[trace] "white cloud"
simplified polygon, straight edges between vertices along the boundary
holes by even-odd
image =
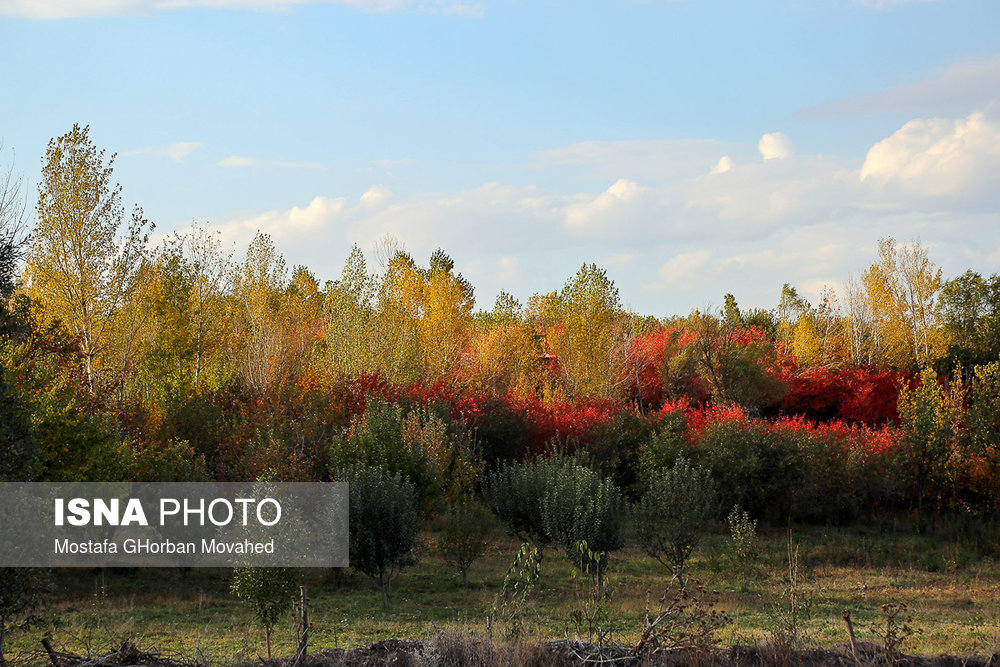
[[[758,144],[758,149],[764,160],[779,159],[789,158],[794,152],[794,148],[791,142],[787,136],[780,132],[765,133],[761,138]]]
[[[649,140],[606,141],[588,141],[534,153],[531,157],[531,166],[537,169],[565,168],[579,170],[587,178],[605,181],[612,179],[624,178],[641,181],[660,181],[671,178],[682,178],[703,170],[717,160],[720,153],[734,155],[746,152],[744,146],[712,140],[671,140],[655,139]]]
[[[722,156],[710,172],[712,175],[725,173],[731,170],[735,166],[733,160],[728,156]]]
[[[282,168],[305,169],[317,169],[322,168],[322,165],[314,162],[302,161],[282,161],[266,162],[253,158],[237,155],[231,155],[217,162],[215,166],[223,168],[254,168],[265,167]]]
[[[565,217],[566,225],[570,228],[580,230],[594,230],[603,228],[612,223],[618,224],[619,220],[626,212],[627,208],[645,192],[645,188],[634,182],[623,178],[618,180],[602,193],[583,202],[570,205],[566,210]]]
[[[956,112],[966,113],[971,109],[983,108],[1000,101],[1000,54],[991,57],[969,58],[935,70],[921,80],[891,87],[884,90],[828,101],[800,111],[797,115],[808,120],[857,116],[902,111]]]
[[[446,15],[480,17],[485,13],[481,4],[472,2],[460,2],[453,0],[0,0],[0,14],[24,17],[34,19],[62,19],[93,16],[144,15],[161,12],[201,8],[219,8],[264,11],[287,11],[301,5],[318,4],[340,5],[372,13],[380,13],[407,10]]]
[[[475,284],[479,306],[489,308],[497,292],[504,289],[524,303],[532,293],[557,289],[585,262],[595,261],[608,268],[625,301],[642,313],[664,315],[720,303],[723,293],[732,292],[743,307],[774,307],[784,282],[795,284],[810,301],[817,302],[823,289],[861,271],[875,259],[877,238],[891,235],[902,241],[919,236],[948,277],[969,268],[993,273],[1000,247],[999,200],[990,185],[1000,169],[1000,129],[983,114],[959,120],[922,120],[907,124],[863,155],[832,157],[793,154],[783,159],[755,160],[753,143],[702,152],[654,178],[649,150],[629,146],[641,167],[629,169],[620,144],[589,144],[590,156],[581,157],[581,144],[550,152],[549,157],[562,155],[566,162],[544,167],[536,160],[525,173],[588,165],[623,165],[623,172],[595,187],[576,186],[577,193],[492,182],[466,190],[401,195],[377,184],[348,199],[327,193],[294,207],[238,216],[223,226],[227,237],[244,247],[258,229],[271,234],[290,262],[312,267],[321,278],[337,277],[352,242],[369,249],[387,233],[401,240],[419,262],[425,262],[434,248],[443,247]],[[650,178],[639,180],[623,175],[649,169]],[[711,164],[727,166],[723,176],[711,173]],[[949,196],[927,197],[937,187]]]
[[[935,196],[972,195],[997,189],[996,176],[1000,171],[1000,125],[992,122],[980,111],[964,119],[953,121],[937,118],[912,120],[892,135],[871,147],[860,171],[860,179],[882,187],[893,186],[908,194],[920,196]]]
[[[250,168],[262,166],[263,163],[255,159],[243,156],[231,155],[216,163],[216,167],[227,168]]]
[[[699,250],[693,252],[683,253],[673,256],[658,269],[657,276],[659,281],[656,286],[661,289],[688,289],[692,288],[710,260],[712,255],[708,250]]]
[[[380,185],[375,185],[370,188],[360,197],[360,203],[364,206],[371,208],[378,208],[383,206],[394,198],[394,192],[388,186]]]
[[[195,151],[203,147],[203,144],[199,142],[180,142],[168,145],[166,149],[166,155],[172,160],[176,162],[181,162],[189,155]]]

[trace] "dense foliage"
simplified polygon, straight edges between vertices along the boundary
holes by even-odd
[[[51,141],[42,166],[30,243],[25,225],[26,194],[17,179],[5,181],[0,205],[0,477],[27,480],[248,480],[328,480],[341,466],[379,468],[413,486],[421,516],[481,493],[511,531],[542,546],[578,537],[544,522],[545,493],[566,470],[541,463],[557,448],[633,501],[641,497],[661,470],[683,458],[709,471],[724,509],[738,504],[763,522],[805,521],[838,523],[907,513],[994,515],[1000,495],[1000,401],[997,278],[969,272],[946,281],[920,244],[883,239],[873,263],[839,295],[828,290],[812,305],[789,284],[780,289],[774,309],[741,309],[734,295],[725,295],[723,310],[659,319],[628,311],[607,271],[588,263],[556,290],[534,295],[524,304],[503,293],[490,309],[477,310],[474,287],[440,249],[424,264],[390,240],[381,245],[377,272],[355,246],[337,279],[321,283],[306,267],[288,267],[268,235],[260,234],[236,257],[205,224],[151,247],[140,208],[127,215],[110,157],[93,145],[84,126]],[[64,260],[72,255],[88,259],[70,267]]]

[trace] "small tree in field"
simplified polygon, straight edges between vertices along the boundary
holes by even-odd
[[[748,587],[749,575],[758,554],[759,548],[757,532],[757,519],[751,519],[747,512],[735,506],[727,517],[727,523],[730,529],[732,554],[738,568],[742,576],[742,586],[745,591]]]
[[[272,635],[273,629],[282,613],[288,610],[297,588],[297,577],[294,569],[275,567],[243,567],[234,569],[231,591],[250,607],[254,615],[264,628],[268,659],[271,659]]]
[[[349,483],[350,559],[351,566],[372,578],[380,589],[384,610],[390,607],[391,579],[403,567],[413,562],[412,553],[418,530],[416,487],[397,473],[393,475],[379,468],[356,468],[338,472],[336,479]]]
[[[477,502],[469,501],[448,507],[439,540],[438,548],[447,563],[460,569],[463,586],[467,585],[467,572],[472,563],[480,557],[487,547],[492,518],[489,512]]]
[[[965,416],[962,402],[964,391],[961,373],[957,374],[955,379],[943,386],[938,381],[937,375],[933,369],[927,368],[921,372],[919,385],[913,389],[904,386],[899,393],[898,407],[903,433],[903,457],[910,467],[916,482],[916,503],[918,527],[922,529],[924,500],[927,488],[945,469],[950,459],[955,453],[963,437],[962,433]]]
[[[609,552],[620,550],[624,544],[624,521],[627,506],[619,488],[610,480],[601,479],[595,472],[569,459],[560,465],[542,498],[542,515],[547,533],[563,548],[566,555],[579,569],[595,578],[599,589],[603,586],[603,576]],[[586,543],[591,556],[585,558],[579,547],[581,541]]]
[[[714,483],[708,470],[700,466],[694,468],[685,458],[679,458],[673,468],[664,468],[650,479],[649,488],[635,508],[634,516],[638,541],[650,555],[664,565],[672,568],[681,586],[684,586],[683,571],[685,562],[705,530],[706,524],[715,516],[717,507],[717,496]]]
[[[506,526],[510,533],[525,542],[531,542],[538,550],[540,559],[545,547],[553,541],[552,535],[548,532],[542,511],[543,499],[563,464],[557,457],[504,465],[489,476],[483,485],[486,504]]]

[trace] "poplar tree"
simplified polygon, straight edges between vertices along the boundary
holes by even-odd
[[[89,127],[76,125],[67,133],[50,141],[42,164],[41,181],[38,186],[37,225],[32,236],[28,257],[32,295],[40,300],[47,315],[62,322],[77,338],[84,364],[88,389],[95,392],[95,360],[106,347],[123,304],[132,287],[146,253],[147,234],[154,226],[143,217],[142,208],[135,207],[127,224],[120,185],[112,183],[114,155],[108,157],[90,141]]]

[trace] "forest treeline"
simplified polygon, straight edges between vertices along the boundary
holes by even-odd
[[[639,493],[643,470],[673,465],[680,456],[705,464],[741,505],[762,517],[837,521],[931,506],[937,511],[995,514],[1000,468],[1000,275],[965,274],[946,280],[918,241],[881,240],[870,267],[811,304],[790,284],[777,289],[774,309],[742,309],[729,293],[718,311],[659,318],[628,311],[607,271],[586,263],[559,288],[521,302],[503,292],[490,308],[475,302],[474,288],[443,249],[419,259],[387,240],[372,267],[358,247],[351,248],[339,277],[321,284],[307,266],[288,267],[268,235],[259,233],[243,253],[230,252],[209,225],[198,225],[153,247],[142,208],[129,209],[113,175],[114,158],[93,145],[85,126],[50,141],[34,200],[10,170],[0,197],[0,479],[59,480],[329,479],[338,466],[363,461],[403,470],[402,458],[380,461],[387,439],[432,461],[425,483],[441,497],[472,492],[481,469],[561,448],[572,451],[627,492]]]

